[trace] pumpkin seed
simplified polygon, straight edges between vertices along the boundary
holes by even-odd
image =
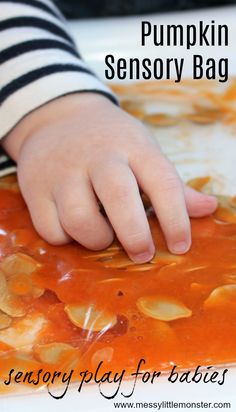
[[[58,362],[63,354],[68,353],[74,351],[74,347],[68,344],[55,342],[56,343],[53,343],[37,345],[35,349],[34,348],[34,352],[37,358],[42,362],[50,364],[54,364]]]
[[[211,177],[210,176],[206,176],[204,177],[199,177],[191,179],[188,182],[187,180],[187,185],[194,189],[198,191],[201,191],[204,187],[211,179]]]
[[[164,321],[170,321],[182,318],[187,318],[192,315],[192,311],[189,309],[182,303],[178,301],[171,298],[160,297],[156,296],[148,296],[146,297],[142,297],[138,299],[137,304],[138,310],[147,316],[152,318]]]
[[[96,366],[102,361],[106,363],[112,362],[111,361],[113,356],[114,350],[112,347],[105,347],[103,348],[98,350],[94,353],[92,357],[91,362],[93,366]]]
[[[212,291],[208,298],[205,300],[204,305],[207,307],[215,306],[223,304],[229,304],[230,302],[235,303],[236,301],[236,285],[234,284],[227,284],[229,285],[224,285],[216,288]]]
[[[33,273],[37,268],[41,266],[41,264],[29,256],[20,252],[19,253],[13,254],[6,257],[2,262],[0,266],[3,272],[8,276],[16,275],[21,274],[29,275]]]
[[[0,330],[4,329],[8,327],[9,327],[12,321],[12,319],[7,315],[1,311],[0,312]]]
[[[216,196],[218,200],[218,207],[215,212],[214,217],[219,220],[228,223],[236,223],[236,206],[234,203],[234,198],[232,198],[227,196],[220,195]]]
[[[83,329],[96,332],[100,331],[104,331],[112,327],[116,324],[117,320],[115,315],[107,311],[99,310],[93,306],[95,305],[85,306],[73,304],[67,304],[64,309],[69,318],[73,324]]]
[[[20,252],[19,253],[13,254],[6,257],[1,263],[1,270],[5,273],[6,277],[14,290],[16,295],[21,294],[19,291],[20,287],[18,280],[18,276],[21,276],[21,282],[25,276],[25,280],[22,285],[22,291],[25,285],[25,291],[28,287],[28,293],[25,293],[31,295],[36,298],[42,296],[44,292],[44,289],[38,287],[33,284],[31,277],[32,273],[42,265],[31,257]]]

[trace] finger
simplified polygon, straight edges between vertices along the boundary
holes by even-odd
[[[149,160],[144,163],[139,161],[132,164],[132,168],[139,183],[144,191],[150,199],[162,229],[169,249],[172,253],[179,254],[184,253],[190,248],[191,242],[191,234],[189,217],[187,212],[183,187],[183,185],[172,164],[159,151],[151,149],[142,155]]]
[[[197,191],[190,187],[185,186],[184,188],[185,194],[186,203],[188,212],[190,217],[201,217],[206,216],[211,214],[216,210],[217,206],[217,200],[214,196],[210,196],[203,193]]]
[[[77,178],[71,179],[60,186],[60,190],[54,193],[55,198],[60,221],[63,228],[71,237],[84,246],[93,250],[100,250],[105,248],[111,244],[113,240],[113,233],[112,229],[105,218],[100,212],[97,200],[89,181],[84,178]]]
[[[103,205],[107,215],[115,231],[117,236],[131,259],[138,263],[143,263],[149,261],[153,256],[155,249],[152,239],[149,226],[140,196],[138,185],[134,176],[127,164],[116,161],[107,163],[97,171],[91,174],[92,183],[96,193]]]
[[[48,242],[53,245],[60,245],[65,244],[71,241],[71,239],[61,226],[58,216],[57,210],[54,201],[48,198],[39,198],[32,196],[30,201],[27,202],[33,224],[36,230],[42,238]]]

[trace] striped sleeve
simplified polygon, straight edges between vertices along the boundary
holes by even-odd
[[[116,99],[112,93],[96,76],[87,66],[81,57],[67,29],[66,22],[58,9],[51,0],[0,0],[0,139],[7,135],[22,118],[35,109],[56,98],[70,93],[90,91],[103,94],[116,103]],[[15,166],[14,162],[7,158],[5,153],[0,153],[0,176],[14,170]]]

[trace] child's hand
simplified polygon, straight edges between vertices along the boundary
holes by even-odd
[[[8,153],[18,162],[18,177],[21,190],[30,212],[35,228],[44,239],[53,244],[62,244],[74,239],[89,249],[98,250],[107,247],[113,240],[113,229],[131,259],[139,263],[149,261],[152,257],[155,250],[148,223],[139,192],[139,186],[147,195],[151,201],[162,228],[170,251],[174,253],[184,253],[190,248],[191,236],[189,216],[199,217],[212,213],[216,207],[216,200],[212,197],[206,196],[184,186],[171,163],[166,159],[157,143],[153,140],[148,131],[142,124],[111,103],[108,99],[98,94],[88,93],[69,95],[51,102],[27,116],[5,139],[3,144]],[[102,203],[110,222],[99,212],[98,200]]]

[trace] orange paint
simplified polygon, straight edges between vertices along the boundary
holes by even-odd
[[[20,252],[32,257],[41,264],[31,276],[34,287],[45,289],[45,293],[38,298],[26,293],[28,286],[24,273],[10,281],[10,289],[16,293],[26,311],[26,315],[43,315],[47,322],[38,335],[37,340],[31,349],[13,348],[0,340],[0,374],[6,376],[8,369],[12,367],[37,369],[42,367],[48,370],[83,368],[95,370],[100,356],[109,369],[118,371],[124,368],[130,371],[135,369],[140,358],[144,358],[149,369],[162,370],[169,369],[172,362],[183,368],[187,368],[200,364],[227,364],[236,362],[236,300],[214,306],[203,304],[215,288],[236,283],[236,223],[225,222],[218,220],[226,214],[217,212],[217,221],[214,216],[191,220],[193,243],[190,252],[183,256],[172,256],[168,252],[156,218],[151,212],[149,220],[157,249],[157,254],[152,263],[136,266],[128,258],[117,242],[105,251],[99,252],[92,252],[75,243],[65,246],[51,246],[41,240],[34,230],[25,204],[20,194],[16,191],[2,189],[0,193],[0,250],[1,262],[6,256]],[[191,316],[169,321],[155,319],[140,312],[136,301],[141,297],[157,295],[174,301],[179,301],[192,312]],[[66,304],[77,304],[114,314],[117,320],[115,325],[100,332],[81,328],[73,324],[64,309]],[[59,364],[48,365],[41,362],[37,354],[37,345],[55,342],[70,344],[73,350],[61,355]],[[10,327],[18,323],[20,318],[14,318]],[[25,333],[23,327],[19,326],[19,333]]]

